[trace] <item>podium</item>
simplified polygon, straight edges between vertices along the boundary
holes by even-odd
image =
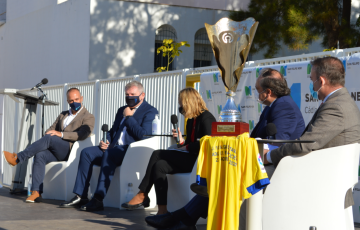
[[[20,103],[20,101],[16,98],[24,99],[24,105],[22,113],[22,117],[19,137],[17,145],[17,153],[23,150],[30,145],[33,135],[33,129],[35,128],[36,118],[36,112],[38,104],[45,106],[58,105],[59,103],[48,100],[41,99],[36,96],[27,93],[19,92],[15,89],[0,89],[0,94],[7,95],[15,101],[15,102]],[[12,182],[10,187],[11,193],[15,193],[20,192],[24,190],[25,179],[27,170],[28,160],[23,162],[16,165],[15,172],[12,177]],[[45,101],[45,103],[42,102]]]

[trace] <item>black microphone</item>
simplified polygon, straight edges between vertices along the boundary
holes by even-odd
[[[43,78],[45,79],[42,79],[42,81],[32,88],[30,89],[32,90],[36,88],[38,88],[42,85],[44,85],[48,83],[48,79],[47,78]]]
[[[101,129],[103,132],[103,141],[106,145],[107,139],[108,125],[107,124],[103,124],[102,128]]]
[[[178,119],[176,115],[174,114],[172,115],[171,116],[171,122],[173,126],[176,131],[177,135],[176,141],[179,148],[180,141],[179,138],[178,127],[177,122],[178,124]]]
[[[276,125],[273,123],[268,123],[266,127],[266,132],[268,140],[269,139],[276,139],[275,134],[276,136],[277,130]]]

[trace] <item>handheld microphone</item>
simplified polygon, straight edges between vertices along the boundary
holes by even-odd
[[[107,124],[103,124],[102,128],[101,129],[103,132],[103,141],[106,145],[107,139],[108,125]]]
[[[48,79],[47,78],[43,78],[45,79],[42,79],[42,81],[32,88],[30,89],[32,90],[36,88],[38,88],[42,85],[44,85],[48,83]]]
[[[176,115],[174,114],[172,115],[171,116],[171,122],[173,126],[173,127],[176,131],[177,135],[176,142],[179,147],[180,142],[179,144],[180,140],[179,139],[178,127],[177,122],[178,124],[178,119]]]
[[[273,123],[268,123],[266,127],[266,132],[268,140],[269,139],[276,139],[275,134],[276,136],[277,130],[276,125]]]

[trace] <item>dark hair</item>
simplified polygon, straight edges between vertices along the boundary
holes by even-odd
[[[274,69],[270,68],[266,68],[262,70],[261,71],[260,76],[265,78],[266,77],[274,77],[275,73],[278,73],[281,77],[281,79],[285,80],[285,79],[282,73]]]
[[[266,89],[270,89],[274,95],[275,94],[278,97],[285,96],[290,94],[290,89],[289,89],[286,81],[284,80],[286,79],[279,79],[267,77],[260,79],[260,85],[264,90]]]
[[[81,93],[79,89],[74,87],[69,89],[68,89],[66,94],[67,96],[69,92],[73,90],[77,90],[81,96]]]
[[[314,69],[315,66],[316,79],[319,79],[321,75],[322,76],[329,80],[330,85],[335,86],[339,85],[344,86],[345,84],[345,69],[343,63],[338,58],[334,57],[324,57],[322,58],[318,58],[310,62]]]

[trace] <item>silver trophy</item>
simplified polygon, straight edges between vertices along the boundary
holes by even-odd
[[[214,25],[205,24],[207,32],[215,57],[226,91],[227,101],[220,114],[220,122],[241,122],[242,120],[240,111],[237,108],[234,102],[234,96],[244,67],[258,24],[253,17],[240,22],[233,21],[227,18],[222,18]]]

